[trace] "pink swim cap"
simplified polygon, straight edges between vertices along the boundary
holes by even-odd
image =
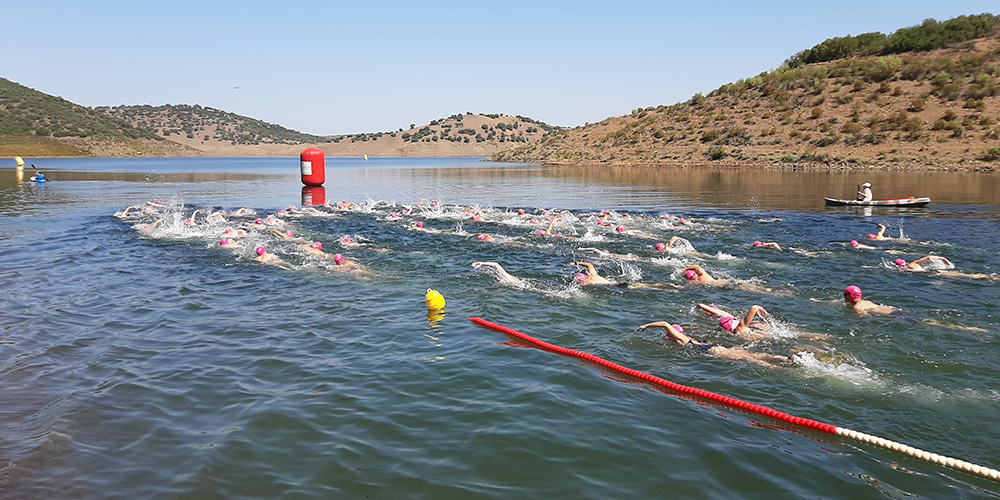
[[[693,280],[697,278],[697,273],[693,270],[687,270],[685,273],[685,277],[689,280]]]
[[[852,240],[850,243],[850,244],[852,247],[856,247],[860,245],[860,243],[856,240]]]
[[[539,229],[538,231],[537,229],[537,234],[540,235],[544,235],[545,233],[545,231]]]
[[[552,218],[550,217],[546,217],[545,219],[547,222],[551,222],[552,220]]]
[[[402,213],[402,215],[409,215],[409,210],[404,210],[400,213]]]
[[[342,241],[344,242],[342,243],[348,244],[353,243],[353,241],[351,237],[349,236],[345,236]]]
[[[262,256],[266,254],[267,252],[266,248],[262,246],[258,246],[255,250],[257,254],[257,255]]]
[[[229,243],[230,241],[230,240],[226,238],[222,238],[221,240],[220,238],[220,246],[223,246]]]
[[[616,231],[620,233],[625,232],[625,228],[622,226],[620,225],[616,227]]]
[[[186,225],[192,225],[195,223],[190,219],[188,219],[184,221],[185,226]]]
[[[423,222],[419,221],[417,223],[416,221],[415,227],[419,228],[423,228],[424,226]]]
[[[665,244],[661,242],[655,245],[655,249],[658,251],[661,251],[665,249]]]
[[[397,215],[396,212],[390,212],[389,216],[390,218],[394,218],[398,216]]]
[[[342,265],[345,260],[343,256],[338,253],[333,256],[334,262],[338,265]]]
[[[265,222],[272,223],[274,222],[274,218],[272,217],[268,217]]]
[[[438,202],[437,201],[433,201],[431,204],[431,206],[435,207],[438,206]]]
[[[293,237],[293,232],[291,231],[286,231],[285,235],[288,237]]]
[[[530,222],[530,224],[538,224],[538,221],[534,219],[531,219]]]
[[[854,300],[860,300],[862,297],[862,290],[857,286],[852,285],[845,288],[844,293],[845,297]]]
[[[722,328],[726,330],[731,332],[735,330],[739,323],[740,322],[733,317],[727,316],[720,319],[719,324]]]
[[[312,247],[316,249],[321,250],[322,248],[322,242],[316,241],[312,243]]]
[[[224,234],[229,234],[233,232],[234,231],[230,228],[226,228],[224,231]]]
[[[684,330],[682,326],[678,324],[675,324],[671,326],[679,333],[683,334],[684,332]]]
[[[283,209],[280,209],[276,212],[279,214],[283,214],[287,212]]]
[[[575,281],[581,284],[587,281],[588,276],[582,273],[577,273],[575,277]]]
[[[523,209],[518,209],[518,213],[519,215],[523,215],[525,214],[525,210]]]
[[[480,240],[485,240],[487,236],[484,234],[480,234],[476,237]]]
[[[893,262],[898,266],[904,266],[906,265],[906,261],[902,259],[897,259]]]
[[[763,245],[763,243],[759,241],[754,241],[752,245],[754,246],[752,247],[762,247]]]
[[[868,235],[867,233],[867,238],[870,239],[875,239],[876,235],[873,233],[869,233]]]
[[[263,220],[259,218],[258,218],[253,222],[256,224],[262,224],[263,222]]]
[[[684,223],[688,222],[682,217],[680,217],[679,220],[679,222]]]

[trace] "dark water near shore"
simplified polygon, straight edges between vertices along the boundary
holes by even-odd
[[[997,174],[804,172],[617,168],[551,168],[451,159],[328,159],[325,195],[332,200],[389,202],[337,214],[276,213],[303,202],[296,158],[263,159],[35,159],[51,183],[18,183],[12,167],[0,172],[0,498],[904,498],[997,498],[998,483],[870,446],[793,427],[698,400],[679,398],[580,361],[517,345],[501,334],[471,326],[467,317],[480,317],[674,381],[995,468],[1000,466],[998,337],[1000,178]],[[658,332],[632,330],[655,319],[681,323],[694,338],[778,355],[813,350],[794,364],[764,367],[669,344]],[[253,226],[234,252],[216,245],[224,230],[271,214],[286,222],[279,227],[367,266],[371,274],[339,272],[288,242]],[[576,260],[588,260],[616,282],[681,284],[681,269],[695,262],[715,276],[772,289],[579,287],[572,282]],[[772,313],[773,335],[753,344],[734,338],[696,310],[700,301],[741,312],[758,303]],[[872,181],[877,197],[931,196],[930,207],[911,210],[824,208],[822,196],[852,197],[856,183]],[[857,317],[842,306],[841,291],[858,284],[872,301],[901,308],[891,317]],[[964,276],[897,271],[890,260],[945,255]],[[245,219],[185,225],[192,210],[229,211],[243,207],[256,213]],[[880,221],[904,241],[870,243],[875,249],[849,249],[844,242],[863,239]],[[542,238],[534,233],[546,224],[543,209],[570,210],[554,230],[575,239]],[[443,318],[429,318],[422,298],[428,286],[440,290],[449,303]],[[675,235],[687,238],[700,254],[657,253],[652,246]],[[251,249],[261,243],[294,267],[289,271],[256,263]],[[471,263],[496,260],[521,281],[507,283]],[[125,207],[160,199],[154,213],[116,217]],[[424,198],[441,202],[430,211],[392,217]],[[604,258],[582,247],[598,247],[639,260]],[[776,241],[787,251],[753,249],[753,240]],[[477,204],[484,216],[474,221],[462,212]],[[407,230],[417,220],[439,234]],[[603,210],[611,210],[608,227],[595,224]],[[663,215],[681,216],[695,225],[681,225]],[[497,242],[479,241],[475,233],[490,233]],[[366,245],[342,246],[345,235]],[[642,234],[617,234],[617,225]],[[140,229],[162,218],[148,235]]]

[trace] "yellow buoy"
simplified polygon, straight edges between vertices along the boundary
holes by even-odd
[[[437,311],[445,309],[445,299],[440,293],[435,290],[428,288],[425,296],[425,300],[427,307],[429,311]]]
[[[20,156],[16,156],[15,159],[16,163],[19,168],[23,168],[25,164],[23,160]]]
[[[365,161],[369,160],[368,159],[368,155],[366,154],[363,155]]]

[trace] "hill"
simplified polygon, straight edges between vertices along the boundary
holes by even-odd
[[[778,69],[725,85],[705,95],[698,94],[683,103],[632,110],[631,114],[607,119],[602,122],[548,135],[542,141],[493,155],[495,160],[534,162],[675,165],[705,163],[718,165],[797,166],[820,166],[840,168],[896,168],[994,170],[1000,162],[1000,17],[984,14],[939,22],[931,20],[889,35],[874,33],[832,39],[794,55]]]
[[[4,79],[0,80],[0,156],[294,156],[307,147],[318,147],[331,156],[488,156],[516,145],[536,142],[548,133],[562,129],[527,117],[498,114],[457,114],[422,125],[411,124],[409,128],[388,132],[370,132],[326,137],[307,134],[256,119],[202,105],[122,106],[88,108]]]
[[[422,125],[411,124],[409,128],[386,132],[371,132],[324,137],[302,133],[255,119],[199,105],[166,105],[162,106],[121,106],[95,108],[138,129],[149,130],[164,138],[184,145],[211,156],[271,156],[296,155],[306,147],[319,147],[329,156],[350,156],[366,154],[376,156],[487,156],[516,145],[540,140],[543,135],[559,128],[525,117],[496,114],[457,114]]]
[[[27,156],[120,155],[161,155],[183,153],[185,148],[165,140],[150,131],[137,128],[89,108],[29,88],[0,77],[0,140],[0,156],[22,155]]]

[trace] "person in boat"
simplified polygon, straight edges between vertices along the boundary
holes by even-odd
[[[729,348],[707,342],[702,342],[687,336],[681,326],[663,321],[658,321],[638,326],[635,331],[643,331],[652,327],[664,328],[671,341],[684,345],[691,345],[705,352],[721,358],[749,361],[767,367],[772,367],[776,364],[785,364],[793,362],[793,358],[765,353],[754,353],[738,347]]]
[[[871,183],[865,181],[860,187],[857,193],[857,201],[873,201],[873,194],[871,188]]]
[[[859,286],[852,285],[845,288],[844,293],[845,302],[860,315],[875,314],[890,314],[896,311],[894,307],[876,304],[862,298],[862,291]]]
[[[40,170],[36,170],[34,174],[30,177],[30,181],[43,182],[46,180],[44,175]],[[34,165],[31,166],[34,167]]]

